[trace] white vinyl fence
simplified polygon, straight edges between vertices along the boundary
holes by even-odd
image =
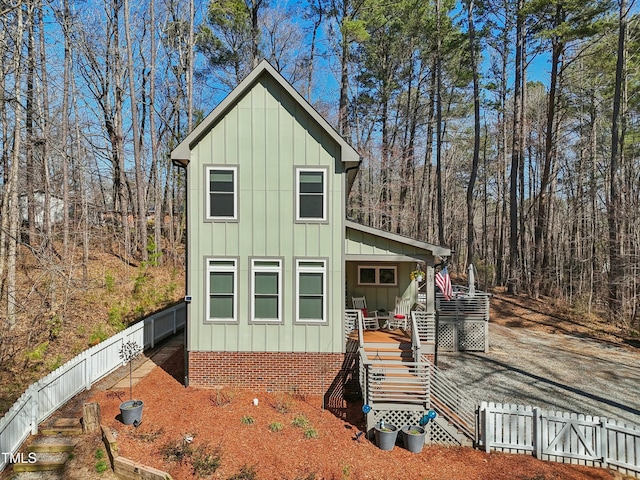
[[[640,427],[610,419],[574,413],[547,411],[536,407],[506,404],[482,402],[479,411],[479,446],[488,452],[492,450],[513,453],[529,453],[540,459],[545,460],[616,469],[624,474],[640,478]]]
[[[14,455],[28,436],[37,433],[39,424],[77,394],[91,387],[94,383],[123,365],[118,353],[124,343],[134,341],[146,349],[155,347],[155,343],[174,334],[184,327],[186,315],[185,304],[181,303],[175,306],[155,314],[131,326],[114,336],[83,352],[29,387],[0,420],[0,473],[5,468],[11,456]]]

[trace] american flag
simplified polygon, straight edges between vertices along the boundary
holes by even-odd
[[[447,267],[445,267],[435,275],[435,280],[436,284],[442,293],[446,300],[450,300],[453,294],[452,286],[450,278]]]

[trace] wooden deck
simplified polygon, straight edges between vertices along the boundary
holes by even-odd
[[[383,329],[378,330],[364,330],[363,333],[364,344],[375,343],[391,343],[395,344],[407,342],[411,343],[411,339],[406,332],[400,329],[393,330]],[[349,336],[349,340],[353,340],[358,341],[358,330],[353,330]]]

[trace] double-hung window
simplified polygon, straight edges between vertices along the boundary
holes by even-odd
[[[206,278],[207,298],[207,320],[211,321],[232,322],[237,322],[237,260],[224,258],[209,258],[207,261],[207,274]]]
[[[296,171],[296,220],[301,222],[312,221],[327,221],[327,169],[299,168]]]
[[[278,259],[253,259],[251,263],[252,270],[251,285],[251,302],[252,320],[255,322],[282,322],[282,261]]]
[[[326,260],[306,260],[297,259],[296,264],[296,318],[298,322],[326,322]]]
[[[238,194],[237,181],[237,167],[209,166],[206,169],[207,188],[206,215],[206,220],[237,220],[237,198]]]

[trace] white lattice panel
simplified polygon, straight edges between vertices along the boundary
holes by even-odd
[[[367,416],[367,429],[370,435],[373,435],[373,429],[376,424],[382,420],[386,423],[390,423],[401,429],[405,426],[412,425],[417,425],[428,411],[422,410],[407,411],[399,410],[373,410]],[[449,446],[459,446],[463,443],[438,422],[430,421],[426,427],[427,434],[425,440],[426,443],[431,443]]]
[[[485,337],[485,326],[483,321],[479,322],[461,322],[458,326],[458,349],[461,351],[485,351],[486,338]]]
[[[447,323],[441,322],[438,327],[438,349],[441,351],[456,351],[456,327],[455,323]]]
[[[459,440],[449,432],[442,427],[439,423],[431,421],[427,424],[427,428],[426,443],[430,443],[443,445],[450,446],[460,446],[461,444],[460,440]]]
[[[487,332],[487,324],[483,321],[444,321],[441,319],[438,325],[438,349],[441,351],[486,351],[488,343]]]

